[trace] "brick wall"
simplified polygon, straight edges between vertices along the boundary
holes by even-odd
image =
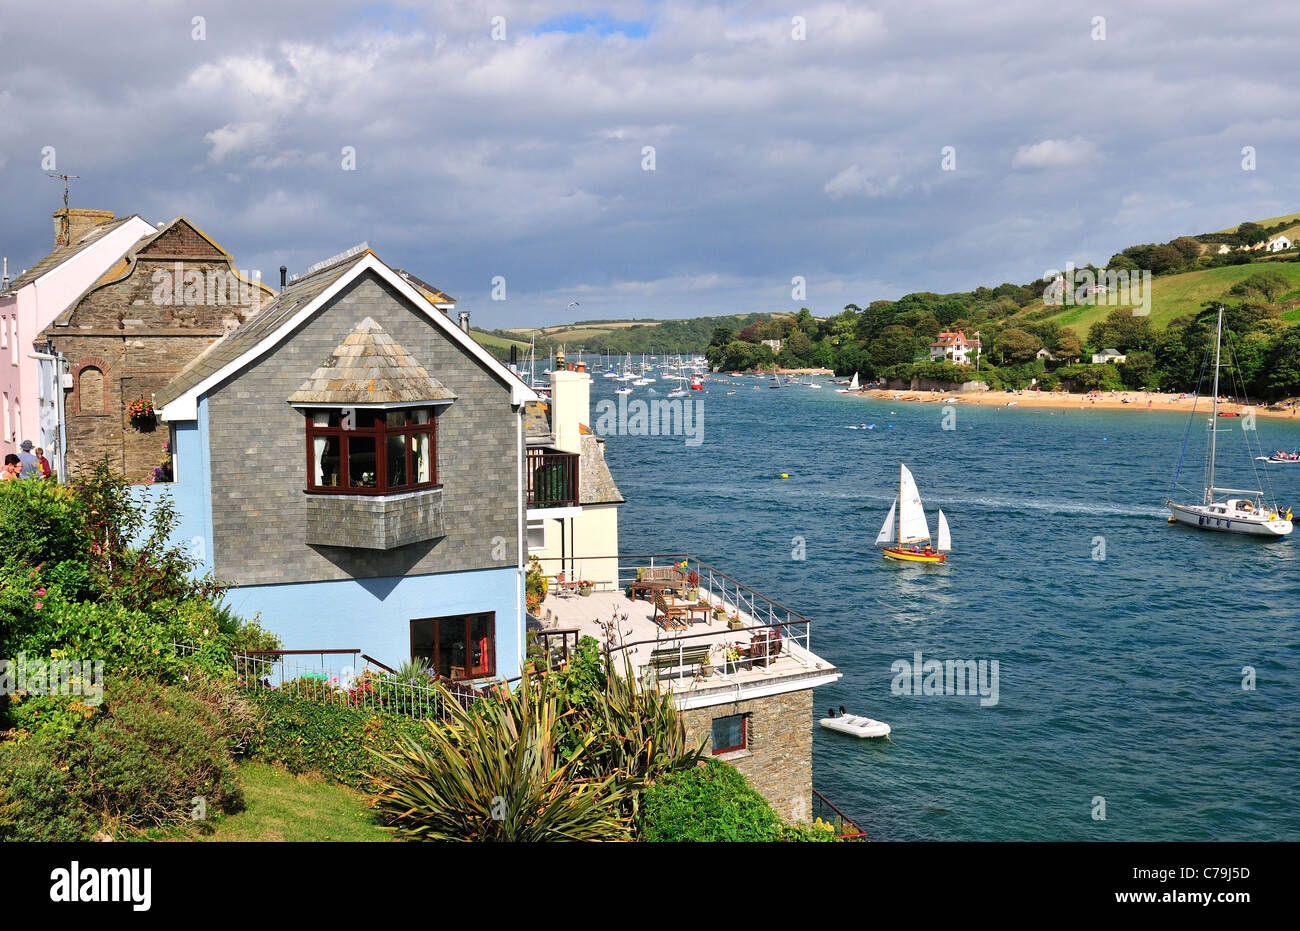
[[[517,419],[510,406],[510,389],[372,273],[359,278],[281,344],[213,390],[207,400],[212,475],[214,558],[217,577],[236,585],[394,576],[512,566],[520,503],[517,491]],[[441,502],[445,536],[388,550],[369,550],[307,543],[305,416],[286,401],[366,315],[374,320],[459,399],[437,413],[437,474],[443,486]]]
[[[738,714],[748,714],[748,750],[719,756],[743,773],[753,788],[765,797],[779,815],[789,821],[804,822],[811,820],[813,695],[810,688],[761,698],[691,709],[681,712],[691,746],[708,737],[705,749],[707,755],[712,753],[711,732],[713,719]]]

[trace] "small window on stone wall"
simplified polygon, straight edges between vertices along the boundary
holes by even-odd
[[[740,714],[713,719],[711,732],[712,742],[712,754],[715,755],[747,749],[747,721],[748,715]]]
[[[103,372],[98,368],[91,366],[82,370],[79,376],[78,387],[79,409],[81,413],[98,414],[103,413],[105,409],[104,392],[104,379]]]

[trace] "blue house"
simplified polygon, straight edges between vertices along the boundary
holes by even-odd
[[[365,251],[318,266],[284,285],[277,299],[196,359],[155,397],[160,420],[171,430],[174,482],[170,484],[193,555],[230,589],[229,601],[242,615],[255,615],[292,650],[359,649],[390,666],[418,656],[448,679],[467,681],[513,677],[521,670],[525,633],[526,500],[524,406],[538,396],[517,376],[480,347],[450,316],[454,299]]]

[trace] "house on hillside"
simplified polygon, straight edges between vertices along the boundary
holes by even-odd
[[[320,264],[284,286],[275,300],[211,347],[156,393],[159,417],[175,449],[173,491],[182,520],[179,533],[205,568],[231,587],[228,598],[236,612],[260,618],[291,650],[357,649],[392,667],[410,657],[422,658],[441,675],[458,682],[516,677],[525,649],[524,579],[527,502],[524,409],[539,397],[451,320],[452,299],[441,305],[367,249]]]
[[[1266,251],[1273,252],[1283,251],[1292,248],[1292,241],[1284,235],[1280,235],[1268,240],[1265,246]]]
[[[765,339],[760,341],[760,344],[770,347],[774,354],[779,354],[785,341],[781,339]]]
[[[1093,354],[1091,358],[1093,364],[1121,363],[1126,361],[1126,356],[1115,349],[1111,348],[1107,348],[1098,353]]]
[[[971,353],[978,355],[981,345],[977,331],[971,339],[967,339],[962,331],[951,332],[947,331],[938,334],[935,340],[930,347],[929,357],[932,362],[946,359],[955,363],[965,365],[971,364]]]
[[[1216,250],[1216,254],[1222,255],[1227,254],[1231,251],[1231,247],[1227,244],[1220,244]]]
[[[54,249],[11,282],[5,280],[0,288],[0,401],[3,405],[3,434],[0,439],[4,452],[15,452],[19,443],[27,439],[45,450],[47,458],[61,475],[66,474],[63,436],[59,424],[63,393],[61,373],[56,368],[41,335],[46,326],[71,305],[140,240],[157,232],[153,226],[135,214],[118,220],[108,211],[65,207],[54,212]]]
[[[133,401],[155,402],[155,394],[213,343],[254,316],[275,296],[256,273],[238,271],[232,257],[187,218],[181,217],[152,228],[41,328],[40,339],[52,356],[48,365],[69,383],[60,404],[67,444],[69,472],[105,456],[131,483],[149,483],[165,455],[166,432],[158,433],[153,417],[132,419],[127,412]]]
[[[1035,355],[1035,358],[1040,361],[1055,361],[1055,356],[1050,350],[1045,347],[1041,347]]]

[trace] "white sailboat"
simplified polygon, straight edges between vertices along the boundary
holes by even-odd
[[[938,511],[938,532],[937,547],[932,548],[929,544],[931,537],[928,523],[915,481],[905,464],[900,464],[899,491],[876,538],[876,546],[882,548],[883,557],[897,560],[930,563],[943,563],[952,548],[949,526],[942,510]]]
[[[1285,537],[1293,532],[1289,509],[1283,513],[1276,507],[1276,502],[1268,503],[1262,490],[1219,487],[1215,485],[1217,442],[1219,431],[1218,400],[1223,318],[1223,308],[1219,307],[1216,331],[1212,406],[1209,421],[1209,447],[1204,485],[1201,500],[1195,503],[1181,503],[1173,501],[1173,491],[1165,503],[1171,514],[1169,521],[1195,526],[1201,529],[1271,538]],[[1196,416],[1195,399],[1187,434]],[[1173,483],[1176,489],[1182,457]],[[1257,484],[1262,484],[1257,471],[1254,477]],[[1243,432],[1249,447],[1248,430]],[[1226,496],[1216,501],[1216,495]],[[1225,497],[1243,495],[1249,497]]]
[[[858,373],[855,371],[847,388],[837,389],[837,393],[850,393],[860,390],[859,379]]]

